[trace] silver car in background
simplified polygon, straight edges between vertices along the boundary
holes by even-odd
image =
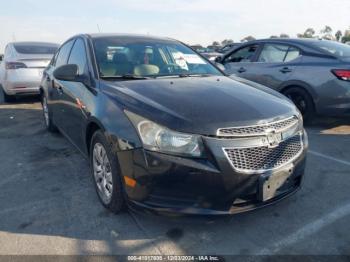
[[[3,90],[5,102],[9,102],[13,101],[16,95],[25,94],[39,94],[39,88],[43,71],[46,68],[59,46],[60,45],[54,43],[32,42],[16,42],[10,43],[6,46],[2,63],[0,65],[0,86]]]

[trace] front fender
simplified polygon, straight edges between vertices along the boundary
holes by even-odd
[[[142,147],[142,143],[139,137],[135,128],[126,115],[123,110],[122,106],[106,95],[99,93],[99,99],[98,106],[95,107],[97,110],[91,114],[88,120],[87,130],[86,134],[88,134],[89,127],[92,123],[98,126],[105,134],[107,139],[112,147],[112,151],[116,152],[125,150],[129,150]]]

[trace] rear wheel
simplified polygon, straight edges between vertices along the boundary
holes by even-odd
[[[47,99],[45,95],[42,95],[42,101],[43,113],[45,125],[48,131],[51,132],[56,132],[58,131],[57,127],[53,124],[52,119],[51,113],[48,106]]]
[[[303,116],[304,121],[306,122],[310,122],[315,114],[315,110],[313,100],[309,93],[303,89],[298,87],[291,87],[293,88],[289,88],[282,93],[294,102],[293,103],[297,106],[297,107]]]
[[[105,207],[115,213],[121,212],[125,207],[124,191],[121,176],[118,160],[116,155],[111,152],[110,146],[102,132],[99,130],[94,133],[91,141],[90,150],[90,160],[92,175],[96,191],[101,202]]]
[[[10,95],[6,94],[6,93],[1,85],[2,94],[3,92],[4,101],[7,103],[13,102],[17,99],[16,98],[14,95]]]

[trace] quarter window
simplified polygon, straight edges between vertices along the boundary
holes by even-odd
[[[258,46],[259,45],[252,45],[240,49],[234,52],[229,56],[225,59],[225,62],[250,62],[253,58],[257,50]]]
[[[55,66],[58,67],[67,63],[68,57],[71,49],[74,42],[74,40],[70,40],[70,41],[66,43],[60,48],[59,53],[57,57],[57,59],[55,63]]]
[[[69,59],[68,64],[76,64],[78,67],[78,73],[81,75],[85,72],[87,63],[86,54],[85,45],[82,39],[78,38],[74,44]]]
[[[298,49],[286,45],[270,44],[265,44],[263,49],[259,57],[258,62],[273,63],[289,62],[297,58],[300,54]]]

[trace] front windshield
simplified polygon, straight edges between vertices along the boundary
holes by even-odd
[[[338,57],[350,57],[350,46],[348,45],[332,41],[331,41],[321,40],[323,41],[318,41],[312,44],[315,46],[321,49]]]
[[[170,76],[197,75],[222,75],[222,73],[207,61],[198,55],[191,49],[180,43],[173,41],[126,37],[107,37],[103,38],[95,38],[93,41],[94,49],[98,66],[99,72],[101,78],[111,78],[121,76],[155,77]]]

